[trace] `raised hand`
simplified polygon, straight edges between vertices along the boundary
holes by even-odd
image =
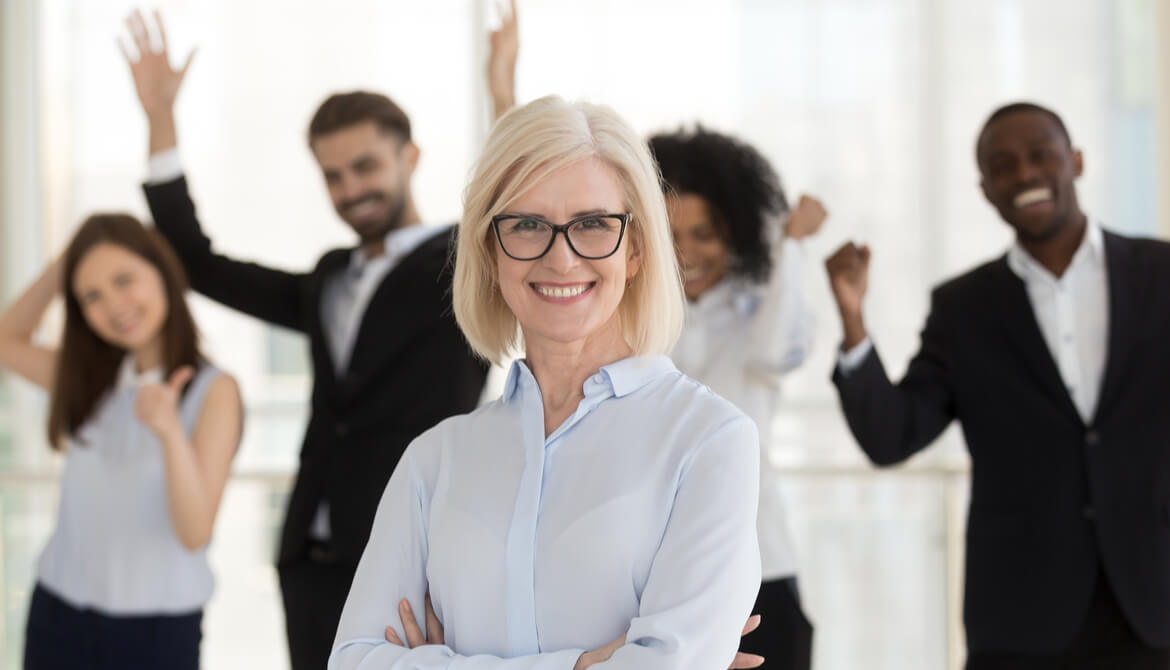
[[[161,115],[171,115],[181,85],[194,56],[195,49],[189,53],[182,67],[176,70],[171,66],[165,30],[160,14],[156,9],[153,13],[158,45],[152,44],[147,25],[140,11],[136,10],[125,20],[137,51],[136,60],[120,38],[118,44],[130,68],[140,103],[148,119],[154,119]]]
[[[845,331],[845,348],[851,348],[865,339],[866,335],[861,312],[861,304],[867,289],[870,250],[867,245],[858,246],[848,241],[826,260],[826,269],[828,273],[833,293],[841,315]]]
[[[510,0],[510,11],[506,12],[500,7],[501,23],[499,29],[490,33],[490,51],[487,70],[488,86],[493,103],[495,118],[498,118],[515,104],[515,74],[519,45],[516,0]]]
[[[181,425],[178,408],[179,400],[183,387],[188,383],[195,371],[187,365],[175,371],[165,383],[150,383],[142,385],[138,390],[136,401],[136,413],[139,420],[157,434],[162,439],[177,430],[181,430]]]
[[[407,639],[405,643],[400,639],[392,626],[386,626],[384,636],[387,642],[410,649],[425,645],[441,645],[445,644],[443,627],[434,611],[429,593],[425,597],[425,621],[426,631],[425,635],[418,625],[408,600],[404,598],[399,602],[399,615]]]
[[[797,240],[814,235],[819,231],[827,217],[827,211],[821,202],[814,197],[802,194],[799,199],[797,206],[790,213],[785,230],[786,236]]]

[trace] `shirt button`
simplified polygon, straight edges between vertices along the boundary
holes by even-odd
[[[1082,510],[1082,514],[1085,519],[1089,521],[1095,521],[1096,517],[1096,513],[1094,508],[1090,505],[1085,505]]]
[[[1097,446],[1100,442],[1100,437],[1098,432],[1094,430],[1090,430],[1085,433],[1084,439],[1087,446]]]

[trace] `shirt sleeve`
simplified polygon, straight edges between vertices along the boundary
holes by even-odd
[[[800,241],[781,236],[773,248],[774,267],[767,283],[763,288],[760,305],[756,313],[750,338],[749,365],[756,369],[776,375],[787,373],[802,364],[812,347],[814,328],[813,313],[805,298],[804,271],[804,251]]]
[[[749,616],[761,582],[761,567],[756,527],[759,481],[759,440],[754,422],[742,415],[723,424],[704,439],[682,474],[669,520],[640,601],[639,616],[631,622],[626,642],[608,661],[595,665],[596,670],[709,670],[729,667],[739,646],[741,631]]]
[[[838,369],[842,376],[847,376],[859,368],[873,348],[872,340],[868,337],[850,349],[841,351],[838,358]]]
[[[184,174],[178,147],[176,146],[153,154],[148,158],[147,185],[153,185],[169,182],[179,178]]]
[[[754,424],[744,416],[736,416],[705,437],[683,469],[671,514],[640,600],[639,613],[628,628],[626,642],[608,661],[595,665],[596,670],[707,670],[728,667],[738,649],[740,632],[749,615],[760,584],[761,571],[756,529],[759,477],[758,437]],[[369,543],[359,565],[341,619],[328,669],[337,670],[571,670],[585,649],[568,649],[511,658],[484,655],[464,656],[441,644],[407,649],[384,641],[384,626],[393,625],[399,637],[405,639],[397,611],[398,600],[407,596],[417,617],[424,611],[427,499],[423,479],[414,475],[406,457],[394,473],[379,507]]]

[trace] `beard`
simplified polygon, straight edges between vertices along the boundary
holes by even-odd
[[[405,189],[400,189],[398,193],[372,191],[351,200],[340,203],[336,208],[339,215],[358,235],[363,244],[380,240],[393,230],[402,227],[405,218],[406,206],[406,199],[403,194]],[[375,218],[354,218],[349,212],[353,208],[369,202],[384,203],[387,207],[386,215]]]

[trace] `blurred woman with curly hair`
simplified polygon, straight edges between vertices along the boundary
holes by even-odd
[[[683,332],[671,356],[680,370],[707,385],[751,416],[758,425],[761,444],[761,488],[757,523],[764,577],[754,611],[763,615],[759,630],[745,637],[740,650],[765,656],[765,668],[808,668],[810,664],[812,628],[801,609],[796,587],[796,560],[788,532],[776,475],[767,458],[772,417],[778,398],[780,376],[803,363],[812,341],[812,317],[804,298],[802,272],[804,261],[800,240],[817,232],[827,215],[820,202],[805,195],[791,212],[775,171],[756,149],[734,138],[698,127],[691,131],[655,135],[649,142],[660,168],[687,301]]]

